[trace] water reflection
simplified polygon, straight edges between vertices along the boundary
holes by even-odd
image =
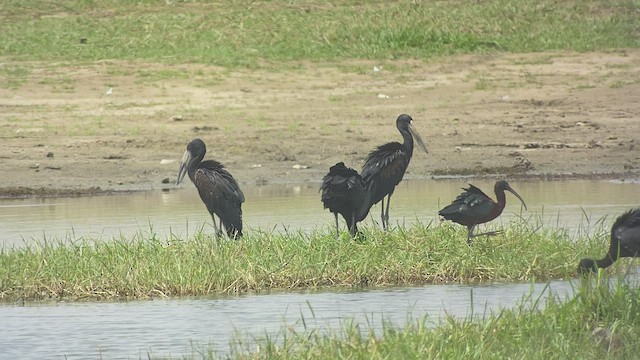
[[[212,231],[211,221],[193,186],[187,183],[183,189],[167,192],[143,192],[133,194],[72,198],[0,200],[0,243],[6,247],[23,246],[33,241],[54,238],[60,240],[86,237],[107,239],[118,235],[130,236],[139,231],[148,231],[150,226],[160,237],[187,236],[202,228]],[[587,225],[586,219],[592,223],[606,215],[612,218],[636,205],[640,195],[640,184],[608,181],[576,181],[542,181],[511,182],[512,186],[522,195],[530,208],[523,216],[541,217],[546,225],[577,229],[578,224]],[[333,226],[333,218],[327,210],[323,211],[318,192],[319,184],[301,184],[254,186],[243,186],[247,201],[243,209],[247,231],[258,230],[280,231],[300,229],[304,231]],[[466,184],[464,180],[431,181],[421,180],[404,180],[396,189],[391,206],[391,223],[407,225],[417,221],[426,222],[437,221],[437,211],[452,201]],[[510,218],[520,213],[520,205],[516,198],[507,193],[507,206],[503,215],[497,220],[498,224],[507,224]],[[364,226],[371,226],[379,220],[380,209],[378,204],[372,210]],[[492,196],[493,181],[473,180],[474,184]],[[589,231],[588,227],[580,230]]]

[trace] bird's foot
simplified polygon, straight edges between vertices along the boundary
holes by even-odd
[[[354,241],[358,242],[362,242],[366,240],[366,236],[363,232],[358,230],[354,235],[353,238]]]

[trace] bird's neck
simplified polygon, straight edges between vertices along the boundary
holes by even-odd
[[[204,154],[198,156],[191,159],[189,163],[187,168],[188,174],[193,183],[195,180],[195,173],[201,163],[203,158],[204,158]]]
[[[506,196],[504,191],[495,191],[496,196],[497,200],[497,204],[501,212],[505,207],[506,205]]]
[[[617,257],[617,254],[613,256],[611,254],[607,254],[604,258],[599,260],[595,260],[596,264],[599,268],[605,268],[611,265],[612,265],[615,260],[614,256],[615,257]]]
[[[414,145],[413,137],[412,136],[407,130],[401,132],[404,142],[403,141],[403,146],[408,155],[411,156],[413,151]]]

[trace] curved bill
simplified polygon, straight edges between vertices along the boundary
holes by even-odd
[[[506,190],[510,192],[520,200],[524,206],[525,210],[529,211],[528,210],[527,207],[524,201],[520,195],[514,190],[509,186],[504,190]]]
[[[176,185],[180,184],[187,172],[187,166],[191,159],[191,154],[187,149],[183,155],[183,156],[180,163],[179,172],[178,170]]]
[[[420,147],[426,152],[424,153],[428,153],[427,147],[426,146],[420,135],[416,129],[414,128],[412,124],[409,125],[409,130],[412,135],[417,142]]]

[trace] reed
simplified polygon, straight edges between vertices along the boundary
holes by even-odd
[[[151,230],[126,238],[122,237],[100,241],[82,238],[66,243],[53,240],[41,241],[25,248],[0,250],[0,298],[6,301],[18,299],[124,299],[237,293],[275,289],[415,285],[434,283],[464,283],[486,281],[541,281],[574,276],[577,262],[583,257],[600,255],[607,247],[606,229],[602,229],[597,236],[573,238],[567,231],[548,228],[531,219],[515,219],[500,236],[477,238],[471,247],[466,246],[466,229],[449,223],[435,224],[416,224],[406,227],[398,226],[388,233],[365,227],[361,238],[354,240],[345,233],[337,240],[331,227],[309,233],[295,232],[276,233],[253,231],[240,241],[217,240],[211,235],[200,232],[189,238],[183,239],[172,236],[162,239]]]

